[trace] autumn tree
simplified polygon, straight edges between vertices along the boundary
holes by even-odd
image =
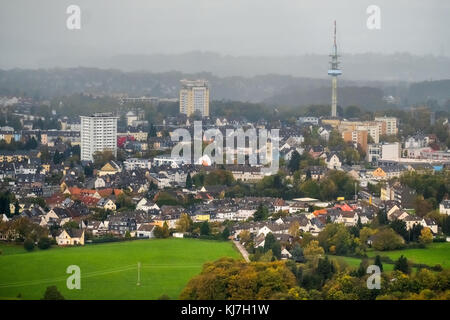
[[[296,237],[298,237],[300,230],[300,225],[298,221],[294,221],[290,226],[288,231],[291,236],[295,238]]]
[[[429,228],[426,227],[421,230],[421,234],[419,237],[419,242],[423,244],[428,244],[433,242],[433,236],[431,231],[430,228]]]
[[[423,217],[428,213],[433,210],[433,206],[431,202],[420,195],[421,196],[417,196],[414,202],[414,207],[416,215],[420,217]]]
[[[315,240],[311,240],[308,245],[305,247],[303,252],[305,257],[307,261],[312,261],[323,256],[324,254],[324,249],[320,246],[319,245],[319,241]]]
[[[255,262],[247,263],[229,258],[223,258],[214,262],[205,263],[201,274],[191,279],[183,290],[180,295],[180,299],[185,300],[225,300],[230,299],[234,300],[245,299],[274,299],[280,295],[287,295],[290,290],[296,287],[296,279],[294,275],[284,262]]]
[[[184,213],[182,213],[180,217],[177,221],[176,226],[177,231],[182,232],[187,232],[191,231],[193,224],[193,222],[191,218],[188,214]]]
[[[352,250],[353,242],[353,238],[350,234],[347,228],[342,224],[332,223],[334,224],[327,224],[323,230],[319,234],[318,238],[320,245],[324,248],[326,252],[329,252],[331,246],[335,246],[335,253],[339,255],[343,255],[348,253]]]
[[[162,227],[158,226],[156,226],[154,230],[154,234],[156,238],[168,238],[170,235],[169,226],[168,228],[167,222],[164,222],[163,226]]]
[[[239,238],[241,243],[249,243],[247,242],[251,241],[251,234],[248,230],[244,230],[239,233]]]
[[[360,231],[360,241],[361,245],[365,248],[367,244],[367,242],[370,237],[376,233],[376,230],[372,229],[368,227],[363,227]]]
[[[393,230],[391,228],[387,228],[382,230],[381,230],[374,235],[373,237],[373,241],[372,245],[374,249],[381,251],[388,250],[393,250],[398,249],[403,247],[404,243],[404,239],[400,236]]]

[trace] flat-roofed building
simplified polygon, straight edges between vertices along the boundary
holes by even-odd
[[[93,155],[97,152],[111,151],[117,157],[117,123],[118,117],[113,115],[112,113],[96,113],[90,116],[80,116],[81,120],[81,161],[93,161]]]
[[[181,80],[182,87],[180,91],[180,100],[179,98],[180,113],[190,116],[197,112],[203,117],[209,117],[209,86],[208,81],[204,80]]]

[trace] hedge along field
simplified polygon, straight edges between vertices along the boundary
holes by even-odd
[[[341,262],[345,264],[349,267],[353,269],[358,269],[362,260],[361,258],[349,257],[344,256],[340,256],[328,255],[329,259],[331,260],[333,259],[337,261],[337,262]],[[383,271],[392,271],[394,266],[393,264],[382,263],[383,265]],[[369,263],[374,263],[374,258],[369,258]]]
[[[19,248],[13,249],[4,245],[0,247],[3,253],[0,257],[0,299],[16,299],[19,294],[21,299],[41,299],[47,286],[56,285],[58,289],[66,299],[157,299],[164,294],[175,300],[190,278],[200,273],[203,263],[225,257],[242,258],[231,242],[223,242],[193,239],[153,239],[92,245],[87,245],[83,247],[63,248],[55,248],[27,253]],[[66,268],[71,265],[78,265],[81,270],[81,290],[69,290],[66,285],[66,280],[71,275],[66,273]],[[138,270],[137,263],[141,262],[140,277],[140,286],[137,285]]]

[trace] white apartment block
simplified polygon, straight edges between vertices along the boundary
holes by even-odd
[[[375,117],[375,121],[384,122],[386,126],[386,135],[395,135],[398,133],[397,122],[397,118],[393,117],[389,117],[383,116],[385,117]]]
[[[112,151],[115,156],[117,156],[117,122],[118,118],[111,113],[96,113],[90,116],[80,116],[81,120],[81,161],[93,161],[93,155],[97,152]]]
[[[197,111],[204,117],[209,117],[209,88],[207,80],[181,80],[182,87],[180,91],[180,96],[179,100],[180,112],[189,116],[193,114]]]
[[[318,125],[319,123],[319,119],[316,117],[299,117],[297,121],[299,124],[308,123],[315,125]]]
[[[125,169],[126,170],[145,169],[150,169],[151,167],[151,160],[147,159],[135,158],[128,158],[123,162]]]

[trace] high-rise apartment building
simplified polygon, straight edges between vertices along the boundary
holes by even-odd
[[[363,150],[367,152],[368,148],[368,142],[367,144],[368,138],[368,131],[366,130],[350,130],[342,132],[342,137],[345,142],[351,142],[357,145],[359,144]]]
[[[180,100],[179,98],[180,113],[187,114],[185,115],[190,116],[196,112],[200,113],[202,117],[209,117],[209,88],[207,80],[181,80],[182,87],[180,91]]]
[[[385,127],[386,132],[384,134],[384,132],[381,134],[391,135],[395,135],[398,133],[397,122],[397,118],[393,117],[389,117],[383,116],[385,117],[375,117],[375,121],[384,122],[386,125],[386,129]]]
[[[96,113],[90,116],[80,116],[81,120],[81,161],[93,161],[93,155],[97,152],[112,151],[115,156],[117,155],[117,123],[118,117],[113,115],[112,113]]]

